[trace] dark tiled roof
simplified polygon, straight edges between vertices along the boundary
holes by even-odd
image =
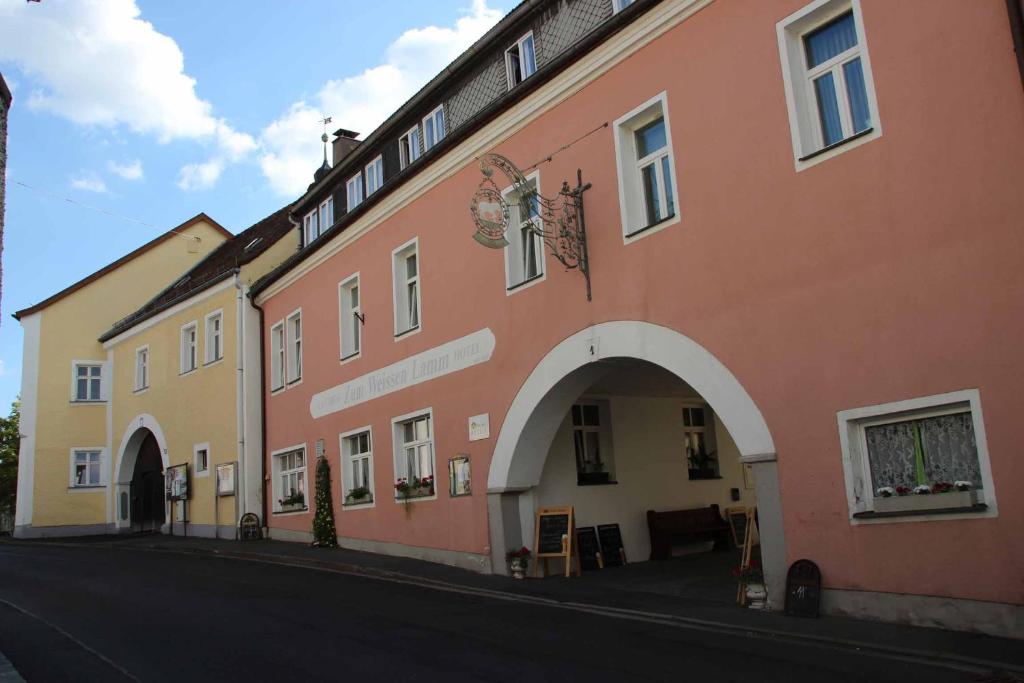
[[[288,219],[288,205],[248,228],[219,246],[180,278],[140,308],[118,322],[98,339],[104,342],[168,308],[195,295],[236,272],[239,267],[255,259],[295,228]]]
[[[14,313],[13,318],[19,319],[37,312],[60,300],[93,282],[153,248],[183,232],[189,228],[201,222],[206,223],[229,239],[233,237],[231,233],[204,213],[201,213],[178,226],[168,231],[126,255],[42,301],[32,306]]]

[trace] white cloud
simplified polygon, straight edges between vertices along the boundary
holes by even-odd
[[[225,167],[224,160],[217,158],[204,163],[186,165],[180,169],[177,184],[180,189],[187,191],[207,190],[215,185]]]
[[[48,0],[42,3],[0,2],[0,60],[15,62],[35,83],[26,103],[29,107],[48,111],[82,125],[114,128],[123,126],[137,133],[155,136],[162,143],[180,139],[209,141],[214,147],[214,159],[237,161],[256,148],[256,140],[213,115],[211,104],[196,95],[196,81],[184,71],[184,57],[175,40],[156,31],[152,24],[140,18],[140,11],[134,0]]]
[[[70,181],[71,186],[76,189],[97,193],[104,193],[108,192],[105,182],[94,173],[86,173],[72,177]]]
[[[373,130],[429,80],[494,25],[502,16],[500,10],[488,7],[485,0],[474,0],[471,9],[451,27],[430,26],[406,31],[387,48],[385,62],[354,76],[326,82],[310,103],[299,101],[291,105],[286,113],[262,130],[260,141],[263,151],[259,158],[261,169],[273,189],[283,195],[293,196],[305,191],[322,159],[320,112],[333,117],[333,125],[367,134]]]
[[[130,163],[122,164],[112,161],[107,162],[109,171],[125,180],[140,180],[143,176],[143,168],[140,160],[137,159]]]

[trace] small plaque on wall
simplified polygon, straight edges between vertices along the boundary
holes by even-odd
[[[478,415],[469,418],[469,440],[474,441],[486,439],[490,437],[489,426],[489,413]]]

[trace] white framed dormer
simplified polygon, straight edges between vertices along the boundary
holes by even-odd
[[[272,501],[272,512],[275,516],[305,514],[309,512],[308,464],[306,460],[307,450],[305,442],[271,451]],[[297,494],[301,494],[301,503],[297,498]]]
[[[371,508],[375,507],[373,453],[374,442],[371,426],[368,425],[339,434],[339,451],[341,455],[341,476],[342,510],[348,510]],[[364,490],[369,493],[360,495]]]
[[[674,225],[680,221],[679,197],[675,159],[673,150],[667,93],[663,91],[614,121],[613,130],[615,145],[621,222],[624,242],[629,243]]]
[[[378,190],[383,185],[383,162],[382,155],[379,155],[365,166],[364,170],[366,182],[366,196],[368,197]]]
[[[796,171],[801,171],[880,137],[882,132],[860,0],[816,0],[777,23],[776,28]]]
[[[357,207],[363,200],[363,189],[362,174],[358,173],[346,181],[346,187],[347,211],[351,211]]]
[[[979,391],[969,389],[841,411],[837,416],[843,467],[851,525],[948,520],[998,516],[998,512]],[[916,486],[925,485],[935,490],[935,483],[956,485],[959,481],[969,483],[969,495],[941,493],[915,494]]]
[[[285,389],[285,340],[284,321],[280,320],[271,326],[269,347],[270,351],[270,384],[272,394]]]
[[[395,488],[395,503],[403,503],[437,499],[437,490],[434,425],[433,411],[430,406],[392,419],[391,424],[393,451],[393,461],[396,484],[401,481],[411,482],[415,479],[430,478],[432,493],[421,489],[414,495],[404,499]]]
[[[362,294],[360,283],[360,273],[357,272],[339,283],[339,340],[340,362],[345,363],[361,357],[362,344],[363,320],[361,304]]]
[[[305,215],[303,222],[303,246],[308,245],[316,239],[333,225],[333,198],[329,197],[314,208]]]
[[[71,364],[70,391],[69,399],[72,404],[79,405],[100,404],[106,402],[108,397],[108,388],[107,365],[106,361],[94,360],[72,359]]]
[[[421,291],[421,262],[418,247],[418,236],[414,238],[394,250],[392,254],[394,333],[396,340],[410,336],[420,331],[422,326]]]
[[[415,125],[399,138],[400,162],[401,169],[404,169],[419,158],[421,154],[421,138],[419,124]]]
[[[204,365],[210,365],[223,360],[224,356],[224,340],[223,317],[223,309],[219,309],[208,314],[204,318]]]
[[[194,477],[199,478],[209,477],[212,465],[210,446],[208,442],[193,445],[193,469]]]
[[[546,253],[542,236],[543,222],[539,215],[539,197],[534,197],[532,210],[526,216],[518,194],[511,186],[502,191],[503,198],[509,205],[509,229],[507,233],[508,244],[504,249],[504,255],[506,279],[506,294],[510,295],[543,281],[546,277]],[[526,177],[534,192],[540,192],[540,173],[538,169]]]
[[[510,90],[537,71],[536,56],[536,46],[533,32],[530,31],[519,39],[505,51],[505,58],[507,85]]]
[[[302,309],[298,308],[287,316],[285,320],[285,384],[289,387],[295,386],[302,381],[303,373],[303,336]]]
[[[135,363],[133,377],[133,392],[139,394],[148,390],[150,381],[150,354],[149,345],[144,345],[136,348],[135,353]]]
[[[424,151],[428,150],[438,143],[444,138],[446,133],[445,120],[443,105],[440,105],[433,110],[422,120],[423,132]]]
[[[181,326],[180,333],[179,371],[181,375],[186,375],[192,373],[198,368],[199,358],[198,322],[194,320]]]
[[[69,479],[68,488],[69,492],[92,492],[105,490],[108,484],[107,467],[107,449],[103,446],[95,446],[91,447],[74,447],[69,450]]]

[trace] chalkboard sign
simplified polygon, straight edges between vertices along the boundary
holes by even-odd
[[[548,572],[548,559],[553,558],[563,558],[565,563],[565,576],[569,577],[572,569],[572,558],[576,551],[574,540],[575,532],[572,507],[555,507],[551,508],[539,508],[536,514],[534,555],[537,560],[534,564],[534,574],[539,575],[541,562],[543,560],[545,576]]]
[[[748,510],[744,507],[729,507],[724,510],[725,517],[729,524],[732,534],[732,538],[736,548],[742,548],[745,538],[748,519]]]
[[[613,524],[597,525],[597,531],[601,546],[603,562],[604,566],[621,566],[626,564],[626,558],[619,525],[617,523]]]
[[[258,517],[253,513],[246,513],[241,516],[239,527],[240,531],[239,536],[241,540],[260,540],[262,535]]]
[[[577,547],[580,565],[581,570],[594,570],[603,568],[603,564],[597,532],[595,527],[578,528],[577,532]]]
[[[821,577],[820,570],[814,562],[806,559],[801,559],[792,564],[787,574],[785,602],[785,614],[797,616],[815,617],[819,616]]]

